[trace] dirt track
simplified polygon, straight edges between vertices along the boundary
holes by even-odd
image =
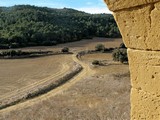
[[[118,75],[115,79],[112,75],[102,75],[103,73],[99,76],[95,70],[98,68],[91,69],[87,61],[79,61],[74,54],[72,59],[82,65],[84,69],[76,76],[65,84],[60,86],[44,95],[38,97],[16,105],[0,111],[0,120],[11,120],[13,119],[18,120],[22,119],[23,120],[33,119],[50,120],[57,120],[61,119],[64,120],[68,119],[72,120],[84,118],[81,120],[104,120],[108,119],[113,120],[126,120],[130,119],[128,114],[129,106],[128,100],[129,96],[128,81],[128,77],[122,77]],[[68,114],[69,111],[73,113]],[[101,68],[106,69],[105,67]]]
[[[127,66],[120,65],[116,65],[114,69],[119,68],[116,71],[115,75],[109,74],[107,75],[108,71],[115,72],[112,67],[112,65],[108,66],[92,68],[90,65],[90,61],[91,61],[98,57],[97,55],[87,56],[82,61],[77,59],[73,54],[72,59],[82,65],[84,69],[76,76],[66,83],[49,92],[48,93],[27,101],[8,108],[0,111],[0,120],[58,120],[73,120],[77,119],[88,120],[129,120],[129,95],[130,91],[129,86],[130,84],[129,79],[130,78],[122,74],[129,70],[128,69]],[[103,56],[102,54],[102,58],[104,58]],[[89,62],[88,61],[89,58]]]
[[[80,64],[83,68],[82,72],[81,72],[76,76],[68,82],[65,84],[56,88],[52,91],[51,91],[48,93],[42,96],[41,98],[41,100],[43,96],[45,99],[51,95],[49,94],[50,92],[52,97],[53,96],[60,92],[62,92],[74,84],[78,81],[85,77],[86,76],[90,73],[94,74],[94,71],[90,69],[90,67],[86,64],[77,59],[76,54],[73,54],[72,57],[73,61],[77,63],[78,64]],[[23,96],[24,93],[31,89],[37,88],[37,86],[41,86],[45,84],[47,84],[45,83],[54,79],[58,78],[64,74],[65,74],[65,73],[69,68],[70,67],[66,64],[63,64],[62,70],[57,73],[47,78],[43,79],[37,83],[34,83],[29,86],[26,87],[22,87],[24,88],[18,90],[4,95],[0,100],[1,102],[7,99],[10,100],[12,100],[13,96],[16,100],[16,97],[21,96]],[[12,107],[8,108],[5,109],[16,108],[14,109],[19,108],[20,108],[20,107],[18,104]],[[30,105],[26,103],[28,102],[24,102],[24,103],[19,104],[23,106]],[[35,100],[34,98],[33,101]],[[30,102],[32,101],[31,99]]]

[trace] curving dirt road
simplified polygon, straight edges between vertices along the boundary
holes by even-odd
[[[54,96],[57,95],[57,94],[62,92],[69,88],[69,87],[73,85],[80,80],[90,74],[94,74],[94,72],[89,66],[78,59],[76,58],[77,54],[73,54],[72,57],[73,61],[77,63],[78,64],[80,64],[83,68],[83,69],[79,74],[75,76],[70,80],[64,84],[60,86],[59,86],[52,90],[47,93],[33,99],[28,100],[22,103],[18,103],[18,104],[1,110],[0,113],[1,113],[14,110],[19,109],[26,107],[31,106],[34,104],[36,104],[38,100],[42,101]],[[0,99],[0,101],[2,100],[9,99],[7,100],[12,100],[10,96],[12,93],[12,96],[17,96],[18,94],[18,96],[25,93],[29,88],[38,87],[36,86],[42,85],[51,80],[52,79],[56,79],[54,78],[59,77],[66,72],[67,69],[68,71],[69,66],[65,64],[63,66],[64,69],[63,69],[59,72],[55,74],[54,75],[49,77],[42,80],[38,83],[34,83],[29,87],[27,87],[21,90],[17,91],[14,92],[7,95],[2,98],[4,99]]]

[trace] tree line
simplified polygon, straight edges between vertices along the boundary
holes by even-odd
[[[80,40],[85,38],[100,37],[111,37],[109,38],[121,37],[121,36],[115,21],[112,15],[110,14],[90,14],[72,9],[67,8],[59,9],[55,9],[44,7],[39,7],[27,5],[15,5],[17,6],[7,7],[0,7],[0,48],[13,48],[31,46],[48,45],[46,46],[55,45],[61,43],[71,42]]]

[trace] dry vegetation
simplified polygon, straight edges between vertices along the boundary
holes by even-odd
[[[23,59],[5,60],[0,60],[0,67],[1,65],[0,74],[0,82],[1,80],[0,89],[0,95],[1,97],[4,95],[17,89],[20,89],[35,83],[43,82],[48,79],[48,80],[54,78],[56,74],[62,71],[62,74],[69,70],[71,63],[73,63],[72,58],[70,55],[56,55],[54,56],[46,57],[30,59]],[[66,61],[63,60],[65,59]]]
[[[115,47],[119,46],[122,42],[122,39],[105,38],[104,38],[92,38],[94,39],[89,39],[85,40],[85,39],[81,41],[72,42],[70,43],[60,44],[56,46],[51,47],[53,46],[46,47],[42,46],[43,47],[39,46],[41,47],[30,47],[22,48],[22,50],[26,50],[31,51],[36,50],[40,50],[53,51],[51,50],[56,51],[60,51],[61,49],[62,48],[66,46],[68,47],[74,52],[86,50],[95,49],[95,46],[98,44],[103,44],[107,47]]]
[[[129,72],[128,64],[122,64],[119,62],[114,62],[112,56],[112,54],[110,53],[98,53],[94,54],[90,54],[83,56],[82,57],[82,61],[87,62],[90,66],[91,64],[93,60],[97,60],[101,62],[102,63],[104,64],[101,66],[91,66],[92,68],[96,70],[96,73],[100,75],[103,74],[126,74],[124,73]]]
[[[65,84],[43,95],[0,111],[0,120],[81,120],[129,120],[130,104],[130,87],[129,72],[128,65],[113,62],[110,53],[98,53],[96,54],[91,54],[83,56],[80,61],[77,60],[70,55],[66,55],[54,56],[32,59],[14,60],[1,60],[0,63],[1,68],[0,73],[3,78],[4,79],[0,78],[2,82],[0,92],[2,96],[10,92],[10,90],[22,89],[30,85],[35,82],[39,83],[38,82],[61,71],[65,72],[63,65],[64,63],[70,70],[69,66],[73,66],[73,60],[77,62],[83,66],[84,70],[79,74],[71,80]],[[86,40],[78,42],[60,45],[55,48],[50,47],[22,48],[25,49],[33,49],[58,50],[64,46],[68,46],[73,52],[77,52],[83,50],[94,49],[95,45],[99,43],[103,43],[107,47],[117,47],[123,41],[119,40],[96,38],[92,41],[86,41]],[[99,60],[106,64],[103,66],[94,66],[90,64],[94,60]],[[18,82],[15,81],[20,81],[20,85]],[[8,68],[6,70],[6,64]]]

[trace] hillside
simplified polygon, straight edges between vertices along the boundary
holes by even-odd
[[[55,9],[43,7],[39,7],[27,5],[17,5],[19,6],[7,7],[0,7],[0,48],[12,48],[29,46],[50,45],[54,45],[56,44],[80,40],[84,38],[91,38],[95,36],[98,37],[121,37],[117,26],[112,15],[108,14],[90,14],[79,11],[72,9],[65,8],[63,9]]]

